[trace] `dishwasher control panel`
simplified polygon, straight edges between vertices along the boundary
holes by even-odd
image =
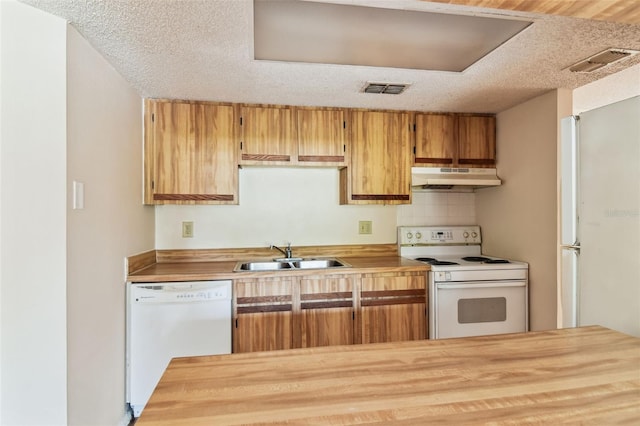
[[[231,300],[231,286],[225,281],[209,281],[207,282],[182,282],[173,284],[165,283],[158,285],[152,283],[132,284],[132,290],[133,302],[138,303],[155,303],[178,302],[190,302],[220,300]]]

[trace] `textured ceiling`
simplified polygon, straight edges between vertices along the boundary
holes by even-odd
[[[333,0],[332,3],[496,17],[507,16],[530,20],[533,24],[461,73],[344,65],[259,61],[253,59],[253,0],[21,0],[26,3],[66,19],[120,72],[143,97],[276,104],[470,112],[498,112],[555,88],[575,88],[640,62],[640,54],[589,74],[570,73],[566,67],[610,47],[640,50],[640,25],[558,16],[511,10],[502,10],[414,0]],[[410,83],[410,87],[401,95],[373,95],[360,92],[366,81]]]

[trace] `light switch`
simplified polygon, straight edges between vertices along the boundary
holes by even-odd
[[[81,182],[73,181],[73,210],[80,209],[84,209],[84,184]]]
[[[359,221],[359,234],[372,234],[372,221]]]
[[[187,222],[182,222],[182,237],[185,238],[192,238],[194,235],[194,223],[191,221],[185,221]]]

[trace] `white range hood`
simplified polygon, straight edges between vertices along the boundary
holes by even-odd
[[[501,181],[497,175],[497,170],[494,168],[445,168],[423,167],[412,167],[412,188],[414,191],[427,190],[440,190],[463,189],[470,190],[501,185]]]

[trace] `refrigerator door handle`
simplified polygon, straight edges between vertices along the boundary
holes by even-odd
[[[567,249],[574,250],[579,254],[581,249],[581,247],[580,243],[576,242],[575,244],[565,245],[561,245],[562,250],[563,249]]]

